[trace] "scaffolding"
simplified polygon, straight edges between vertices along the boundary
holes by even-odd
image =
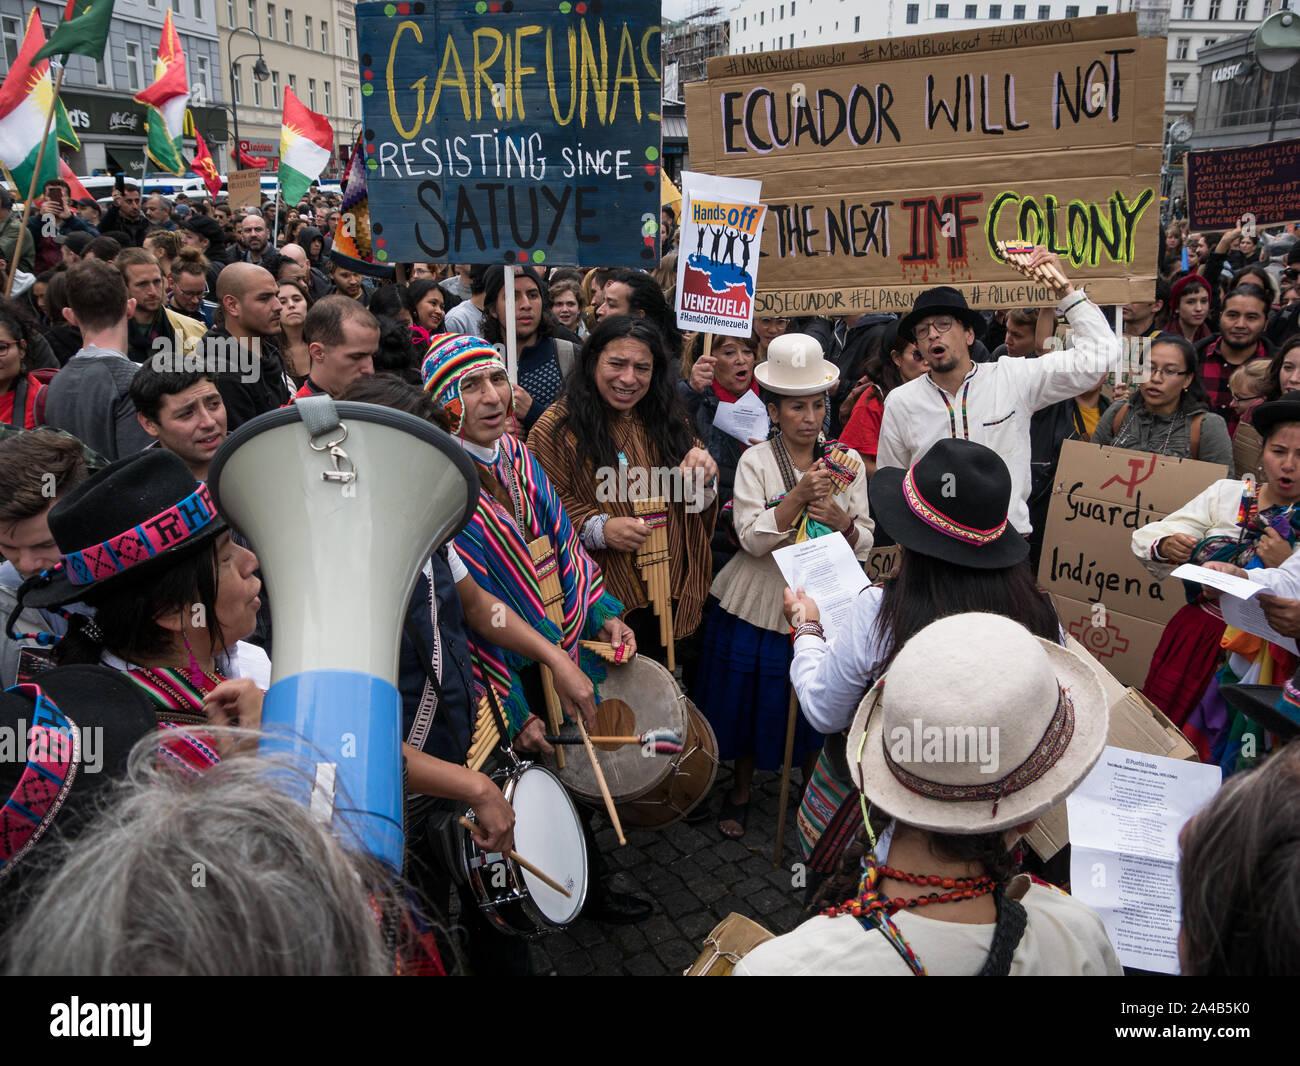
[[[665,28],[662,59],[665,68],[674,63],[678,65],[678,84],[705,79],[708,59],[728,53],[730,23],[723,8],[715,5],[707,6],[697,3],[696,8],[685,19],[670,23]]]

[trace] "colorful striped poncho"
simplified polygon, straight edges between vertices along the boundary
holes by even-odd
[[[600,569],[583,548],[551,482],[528,448],[508,433],[500,439],[496,460],[480,464],[508,489],[512,469],[519,484],[525,529],[522,536],[508,510],[489,492],[480,486],[479,504],[467,527],[455,539],[455,547],[476,582],[553,642],[560,643],[578,661],[578,640],[594,637],[610,618],[620,616],[625,607],[605,590]],[[530,660],[500,648],[472,632],[470,640],[504,705],[512,730],[517,732],[531,712],[526,704],[519,672]],[[557,568],[563,593],[564,623],[561,631],[547,619],[537,577],[527,543],[546,534],[555,547]],[[592,680],[604,679],[597,660],[584,657],[580,665]],[[475,679],[481,685],[485,681],[476,662]]]

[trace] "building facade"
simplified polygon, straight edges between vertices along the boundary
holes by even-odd
[[[245,154],[267,160],[266,171],[273,172],[278,168],[284,90],[289,87],[309,109],[327,115],[335,132],[335,149],[325,176],[338,178],[341,166],[361,123],[359,79],[354,4],[330,0],[215,0],[222,51],[223,74],[237,113],[238,136]],[[253,72],[259,55],[265,60],[269,76],[262,82]],[[222,171],[235,165],[231,157],[233,139],[222,153]]]
[[[1253,61],[1253,34],[1240,34],[1221,40],[1199,51],[1197,76],[1199,84],[1195,112],[1190,118],[1195,128],[1188,148],[1205,149],[1244,146],[1268,141],[1300,137],[1300,65],[1279,73],[1266,71]]]
[[[1279,0],[1163,0],[1168,7],[1166,81],[1166,125],[1181,119],[1194,122],[1202,87],[1200,53],[1230,38],[1251,34],[1265,18],[1281,7]]]
[[[134,102],[133,95],[151,83],[166,11],[170,9],[186,57],[188,81],[192,91],[191,113],[197,129],[207,139],[226,139],[215,5],[219,0],[116,0],[108,43],[102,61],[82,56],[70,56],[59,95],[82,144],[79,151],[61,147],[63,157],[77,175],[121,173],[138,179],[145,174],[145,107]],[[47,38],[64,17],[65,3],[0,0],[0,36],[5,74],[18,53],[31,9],[38,9]],[[193,151],[193,139],[186,138],[186,151]]]
[[[975,3],[929,0],[875,0],[870,4],[839,0],[742,0],[730,12],[730,53],[737,54],[929,33],[952,32],[1028,21],[1069,19],[1137,10],[1136,0],[1106,0],[1102,2],[1068,2],[1061,1],[1012,3],[979,0]]]

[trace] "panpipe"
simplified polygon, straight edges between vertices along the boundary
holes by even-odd
[[[547,618],[563,631],[564,620],[563,591],[558,574],[558,563],[550,537],[544,535],[528,543],[528,547],[533,563]],[[554,688],[553,679],[548,668],[542,665],[541,670],[548,725],[551,733],[559,733],[563,720],[561,705]],[[563,749],[556,749],[557,766],[563,770],[565,764]]]
[[[607,661],[616,664],[623,664],[631,661],[635,654],[629,655],[625,644],[616,649],[611,643],[591,640],[580,640],[579,645]]]
[[[637,550],[636,565],[646,586],[649,599],[660,624],[660,639],[667,652],[667,666],[671,672],[675,667],[671,582],[668,565],[667,510],[663,498],[634,501],[634,514],[648,525],[651,533]]]
[[[830,475],[833,485],[832,494],[836,495],[848,489],[861,468],[861,463],[840,446],[835,446],[823,456],[823,466]]]
[[[1017,241],[999,241],[996,246],[1005,259],[1024,276],[1040,282],[1054,289],[1064,287],[1069,282],[1054,263],[1045,263],[1033,268],[1028,267],[1031,254],[1035,249],[1032,243]]]
[[[501,740],[500,731],[486,695],[479,699],[476,720],[466,761],[468,768],[475,771],[481,770],[494,749]]]

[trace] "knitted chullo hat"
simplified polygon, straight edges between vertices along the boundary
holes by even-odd
[[[466,375],[489,368],[505,370],[505,364],[497,350],[481,338],[462,334],[440,334],[432,337],[421,370],[425,390],[440,407],[444,408],[450,417],[452,434],[460,436],[463,426],[464,407],[460,395],[460,382]],[[508,413],[513,413],[514,406],[512,394]]]

